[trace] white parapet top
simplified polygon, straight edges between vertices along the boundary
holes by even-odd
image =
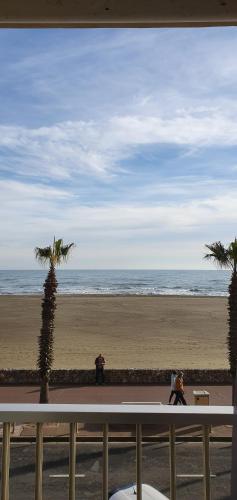
[[[0,422],[7,422],[24,423],[59,422],[104,423],[127,424],[184,424],[189,425],[204,424],[227,425],[237,424],[237,407],[229,406],[198,406],[194,405],[182,406],[141,404],[67,404],[0,404]]]

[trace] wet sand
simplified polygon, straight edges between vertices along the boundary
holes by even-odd
[[[54,368],[93,368],[95,356],[100,352],[104,353],[107,368],[228,368],[226,343],[227,327],[227,299],[220,297],[192,297],[164,296],[154,297],[132,296],[58,296],[55,327],[55,357]],[[35,368],[37,355],[37,338],[39,334],[41,321],[41,296],[0,296],[0,368]]]

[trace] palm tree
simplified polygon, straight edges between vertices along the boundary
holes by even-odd
[[[56,305],[57,282],[55,269],[57,265],[60,265],[62,261],[66,261],[74,244],[63,245],[63,239],[55,240],[55,237],[52,245],[44,248],[35,247],[35,253],[36,259],[42,264],[49,263],[49,271],[44,284],[44,297],[42,303],[42,324],[39,339],[38,337],[39,349],[39,353],[37,363],[40,375],[41,382],[40,397],[40,403],[49,403],[49,381],[52,368],[53,360],[54,324]]]
[[[237,366],[237,239],[236,239],[226,247],[219,241],[209,245],[205,245],[211,253],[206,254],[204,258],[214,261],[219,267],[229,269],[231,270],[231,279],[229,287],[228,306],[229,319],[228,317],[229,328],[227,340],[229,365],[232,378],[232,403],[237,402],[236,370]]]

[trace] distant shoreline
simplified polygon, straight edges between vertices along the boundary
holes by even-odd
[[[213,270],[209,271],[191,270],[180,271],[174,270],[114,270],[94,271],[59,269],[57,270],[58,288],[58,295],[82,296],[86,295],[91,296],[151,296],[179,296],[212,297],[227,296],[229,283],[229,272]],[[0,294],[7,295],[38,295],[42,293],[44,281],[47,275],[47,269],[34,271],[2,271],[0,282]]]
[[[170,298],[200,299],[227,299],[229,295],[186,295],[176,294],[178,295],[172,294],[99,294],[89,294],[85,293],[81,294],[75,293],[70,293],[66,294],[57,292],[57,296],[62,298],[73,297],[87,298],[92,297],[96,297],[107,298],[111,297],[114,298],[118,297],[135,298],[158,298],[160,297],[169,299]],[[0,294],[0,300],[2,296],[3,297],[27,297],[31,298],[36,297],[43,297],[43,290],[42,294],[38,293],[32,294]]]

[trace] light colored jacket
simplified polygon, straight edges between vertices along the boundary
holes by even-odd
[[[171,391],[175,391],[176,389],[176,381],[177,375],[175,374],[171,374]]]

